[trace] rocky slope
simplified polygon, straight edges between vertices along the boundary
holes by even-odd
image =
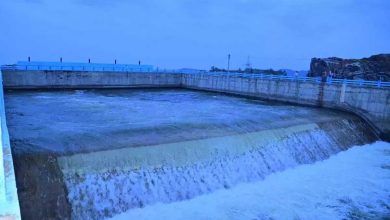
[[[374,55],[368,58],[356,59],[344,59],[335,57],[325,58],[312,58],[310,66],[310,70],[307,76],[321,76],[323,77],[332,74],[334,78],[347,79],[354,79],[375,80],[390,81],[390,54],[380,54],[378,55]]]

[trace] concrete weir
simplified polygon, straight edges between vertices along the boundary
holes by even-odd
[[[242,183],[260,180],[272,173],[303,164],[314,163],[356,145],[370,143],[378,139],[378,134],[385,138],[389,131],[390,91],[385,89],[373,88],[343,87],[339,85],[324,85],[306,82],[254,79],[235,77],[172,73],[77,72],[61,71],[3,71],[5,94],[5,107],[15,167],[15,172],[22,217],[28,219],[103,219],[136,208],[158,203],[166,203],[184,200]],[[222,93],[232,94],[240,96],[227,96]],[[327,108],[312,108],[319,105]],[[359,92],[364,95],[354,97]],[[368,102],[375,103],[373,108]]]
[[[225,74],[193,74],[171,73],[151,72],[145,73],[123,72],[91,72],[69,71],[41,71],[3,70],[3,76],[4,80],[3,85],[5,89],[40,89],[45,88],[49,89],[58,88],[68,89],[77,88],[119,88],[142,87],[179,87],[241,95],[269,100],[274,100],[297,104],[323,107],[341,110],[353,113],[364,119],[374,129],[378,136],[385,140],[390,140],[390,89],[386,88],[368,87],[335,84],[319,83],[289,80],[277,80],[224,75]]]
[[[160,202],[166,203],[188,199],[220,189],[232,187],[241,182],[249,182],[262,179],[268,174],[301,164],[310,163],[327,158],[333,154],[346,149],[355,143],[364,143],[374,140],[366,137],[355,139],[351,142],[341,146],[336,142],[316,124],[308,124],[279,129],[275,129],[238,135],[213,138],[134,148],[127,148],[89,153],[77,154],[70,156],[63,156],[58,158],[58,163],[63,173],[67,188],[69,192],[68,197],[72,207],[72,217],[76,219],[84,219],[92,217],[98,219],[114,215],[133,208],[142,207]]]

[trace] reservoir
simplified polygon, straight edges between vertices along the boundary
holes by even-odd
[[[26,219],[99,219],[110,218],[132,210],[146,209],[158,204],[171,204],[176,202],[187,201],[222,190],[229,190],[241,184],[257,183],[274,174],[293,168],[321,161],[357,145],[369,144],[378,140],[366,123],[356,116],[345,112],[251,99],[218,93],[179,89],[90,89],[86,90],[10,90],[5,92],[5,103],[7,120],[14,160],[18,192],[22,215]]]

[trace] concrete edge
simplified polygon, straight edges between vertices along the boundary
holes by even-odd
[[[19,203],[16,184],[15,174],[11,149],[8,131],[6,124],[3,90],[2,75],[0,71],[0,122],[1,120],[0,131],[1,136],[0,143],[0,187],[2,187],[0,190],[0,219],[21,219]]]
[[[374,132],[378,139],[385,141],[390,142],[390,131],[384,131],[379,128],[367,117],[362,113],[354,110],[346,105],[342,108],[337,106],[328,104],[320,106],[311,102],[305,102],[303,99],[298,102],[295,100],[290,102],[287,98],[282,98],[266,96],[262,96],[261,94],[243,94],[239,92],[235,92],[223,90],[210,89],[188,86],[182,85],[182,88],[198,91],[202,91],[213,92],[221,93],[227,95],[232,95],[238,97],[256,99],[264,101],[274,101],[291,105],[300,106],[312,107],[330,109],[350,113],[360,118],[367,123]]]
[[[141,89],[146,88],[144,89],[155,88],[183,88],[179,85],[175,84],[160,85],[144,84],[142,85],[127,85],[129,86],[117,85],[104,86],[98,85],[90,85],[70,86],[61,86],[63,85],[57,86],[22,86],[24,87],[16,86],[5,86],[4,89],[7,90],[63,90],[84,89],[125,89],[130,88],[128,89],[134,88]]]

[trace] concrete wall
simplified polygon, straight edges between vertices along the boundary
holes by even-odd
[[[390,89],[386,88],[350,86],[345,86],[338,84],[331,84],[289,80],[275,80],[224,75],[198,74],[154,73],[99,72],[46,71],[3,71],[4,87],[12,89],[43,88],[96,88],[141,87],[183,87],[202,90],[217,91],[254,97],[265,99],[283,101],[295,104],[301,104],[339,109],[355,113],[366,120],[383,139],[390,140]]]
[[[5,115],[4,101],[3,94],[3,87],[0,73],[0,219],[20,219],[20,214],[16,183],[12,156],[8,131],[6,124]]]
[[[342,110],[354,113],[366,120],[373,128],[379,136],[386,140],[390,140],[390,89],[386,88],[350,86],[331,84],[300,81],[288,80],[275,80],[255,78],[249,78],[221,75],[206,75],[182,74],[182,86],[188,88],[213,91],[217,91],[254,97],[263,99],[283,101],[295,104],[302,104],[314,106],[325,107]]]
[[[51,88],[105,88],[116,87],[114,88],[123,87],[175,87],[180,86],[181,80],[181,75],[173,73],[138,73],[116,72],[95,72],[49,71],[8,71],[4,70],[3,73],[4,88],[8,89]]]

